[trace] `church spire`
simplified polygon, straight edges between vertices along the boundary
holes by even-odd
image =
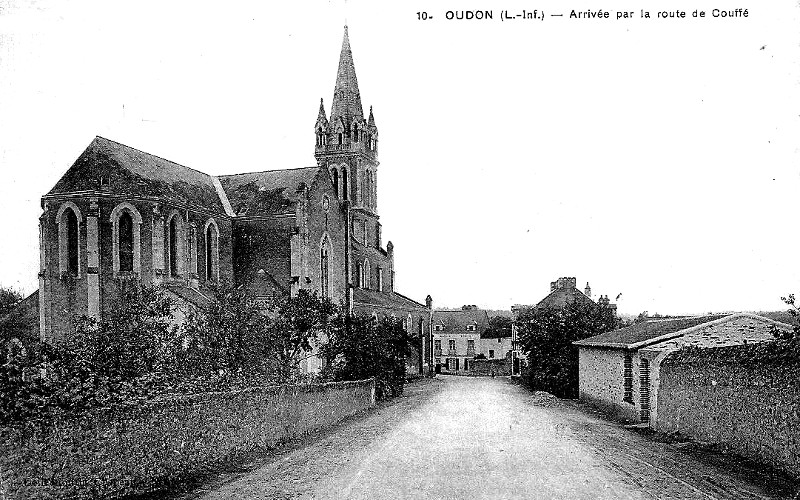
[[[345,27],[334,93],[330,122],[334,125],[340,117],[346,130],[351,128],[353,120],[363,120],[363,110],[349,39],[347,25]]]

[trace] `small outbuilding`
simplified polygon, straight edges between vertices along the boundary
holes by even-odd
[[[575,342],[579,349],[579,398],[610,411],[620,417],[637,422],[648,423],[656,417],[660,364],[669,353],[688,345],[704,348],[710,348],[768,341],[775,339],[773,331],[791,329],[790,325],[749,313],[735,313],[703,316],[650,319],[643,322]]]

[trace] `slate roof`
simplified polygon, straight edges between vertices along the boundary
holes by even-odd
[[[353,301],[361,305],[372,305],[379,308],[400,309],[406,310],[427,309],[426,306],[400,294],[395,292],[382,292],[375,290],[356,288],[353,291]]]
[[[313,184],[320,167],[296,168],[295,169],[275,170],[220,176],[218,178],[236,215],[251,216],[261,216],[290,211],[293,205],[298,201],[304,185],[309,187]]]
[[[554,290],[536,304],[536,308],[564,308],[568,302],[578,301],[582,303],[591,304],[595,303],[581,291],[576,288],[566,287]]]
[[[46,196],[83,191],[105,191],[123,195],[148,198],[159,198],[186,205],[199,206],[217,213],[225,214],[225,208],[215,186],[213,177],[193,169],[105,138],[97,136],[84,151]],[[101,187],[101,178],[108,184]]]
[[[170,283],[166,285],[166,289],[186,301],[202,309],[207,309],[210,305],[213,299],[205,295],[199,291],[184,284],[174,283]]]
[[[646,346],[642,351],[661,351],[674,350],[684,346],[705,347],[703,348],[729,346],[763,342],[776,340],[772,332],[773,327],[785,331],[792,331],[791,325],[773,320],[769,318],[748,313],[736,313],[724,317],[718,320],[702,324],[681,332],[680,336],[665,340]]]
[[[671,334],[678,335],[680,331],[723,318],[728,314],[718,314],[715,315],[660,319],[652,319],[623,328],[615,330],[575,342],[574,345],[592,347],[636,348],[646,344],[651,341],[665,340]]]
[[[353,120],[359,120],[363,119],[363,110],[353,59],[352,52],[349,41],[348,30],[345,25],[343,39],[331,112],[330,122],[333,124],[336,120],[341,118],[346,127],[350,127]]]
[[[437,333],[467,333],[466,325],[472,324],[476,325],[475,333],[481,334],[489,327],[489,320],[487,312],[481,309],[441,309],[433,311],[433,325],[441,325],[444,327]]]
[[[3,342],[2,347],[5,347],[5,341],[15,337],[20,339],[24,345],[29,346],[35,344],[39,339],[39,291],[37,290],[16,304],[12,310],[0,318],[0,338]]]

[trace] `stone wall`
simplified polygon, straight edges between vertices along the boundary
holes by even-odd
[[[487,359],[476,359],[471,362],[471,370],[468,372],[463,373],[478,376],[491,376],[492,372],[496,376],[511,376],[511,357],[502,359],[495,359],[491,360]]]
[[[581,346],[579,350],[579,398],[604,409],[621,418],[638,421],[636,401],[638,401],[638,360],[632,358],[632,392],[633,398],[631,402],[624,401],[624,365],[625,351],[620,349],[596,348]]]
[[[777,341],[768,343],[708,349],[684,349],[668,355],[661,366],[660,373],[656,429],[663,432],[677,432],[697,440],[724,445],[742,455],[783,469],[795,475],[800,475],[800,386],[797,381],[800,367],[796,346]]]
[[[334,424],[375,405],[375,381],[366,381],[256,388],[222,393],[209,393],[165,399],[145,404],[96,412],[77,419],[63,421],[43,429],[27,428],[0,430],[0,498],[112,498],[143,491],[196,472],[235,453],[272,448],[286,441]]]

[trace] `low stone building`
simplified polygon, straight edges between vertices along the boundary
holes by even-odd
[[[637,422],[648,423],[656,419],[660,364],[668,354],[684,346],[710,348],[768,341],[774,340],[773,329],[790,330],[790,325],[748,313],[734,313],[692,317],[653,319],[575,342],[579,349],[579,398],[606,409],[620,417]]]

